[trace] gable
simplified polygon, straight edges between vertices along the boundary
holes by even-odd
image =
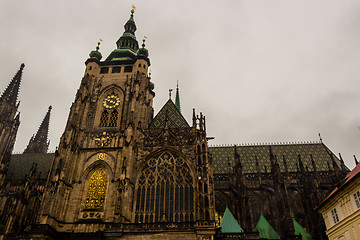
[[[160,129],[165,128],[166,118],[167,120],[168,128],[187,128],[191,127],[189,125],[181,113],[172,101],[170,98],[163,107],[158,113],[153,120],[149,125],[149,129]]]

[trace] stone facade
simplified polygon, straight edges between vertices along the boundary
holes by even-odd
[[[59,146],[54,154],[46,154],[48,145],[47,136],[51,107],[37,133],[31,140],[24,154],[10,157],[19,123],[19,115],[15,116],[18,105],[11,99],[11,104],[3,97],[19,89],[22,67],[9,86],[13,91],[5,90],[0,103],[1,130],[0,141],[1,178],[0,187],[0,226],[1,238],[14,239],[173,239],[211,239],[220,238],[216,215],[221,215],[227,205],[246,233],[240,234],[244,239],[259,239],[259,234],[252,233],[261,211],[280,235],[289,239],[296,239],[292,222],[294,217],[317,239],[324,239],[323,223],[313,209],[348,170],[341,159],[336,158],[322,142],[312,145],[303,144],[260,146],[209,147],[204,116],[193,111],[192,125],[188,124],[181,113],[178,88],[175,105],[170,99],[155,117],[152,105],[155,94],[148,69],[150,65],[149,53],[144,44],[140,48],[135,36],[136,26],[132,14],[124,27],[125,31],[117,42],[117,48],[103,61],[98,45],[87,60],[85,72],[71,107],[65,130],[61,137]],[[10,110],[11,115],[1,114]]]

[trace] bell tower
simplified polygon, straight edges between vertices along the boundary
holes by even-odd
[[[116,47],[103,62],[100,50],[100,41],[85,63],[86,69],[71,107],[67,123],[52,164],[40,209],[38,224],[33,226],[33,233],[38,237],[55,233],[57,237],[65,239],[84,239],[98,236],[102,239],[117,239],[124,235],[129,239],[138,239],[140,234],[146,239],[163,239],[164,235],[189,239],[196,239],[200,236],[205,236],[212,240],[215,233],[213,181],[211,163],[208,155],[205,122],[205,116],[194,116],[192,128],[186,121],[180,111],[180,101],[175,105],[170,98],[154,119],[153,107],[154,86],[148,73],[150,63],[148,51],[145,47],[145,39],[140,48],[135,36],[134,8],[129,19],[124,26],[125,31],[116,43]]]

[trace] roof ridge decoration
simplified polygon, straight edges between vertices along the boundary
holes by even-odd
[[[175,105],[171,99],[169,99],[155,117],[149,125],[149,129],[160,129],[165,128],[166,124],[169,128],[189,128],[190,126],[185,119],[179,110]]]
[[[3,93],[0,98],[0,101],[8,101],[12,104],[15,105],[17,101],[19,89],[20,89],[20,85],[22,77],[23,70],[25,66],[25,65],[23,62],[20,66],[20,68],[15,75]]]
[[[264,143],[244,143],[226,144],[214,144],[208,146],[210,147],[234,147],[234,145],[239,146],[275,146],[294,145],[298,145],[317,144],[323,144],[322,142],[318,141],[300,141],[296,142],[276,142],[270,143],[272,142]]]

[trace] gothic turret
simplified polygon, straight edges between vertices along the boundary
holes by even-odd
[[[52,107],[50,106],[49,105],[48,111],[45,116],[35,136],[32,136],[30,140],[28,145],[25,150],[24,153],[46,153],[48,149],[49,144],[48,137],[48,131],[49,127],[50,115]]]

